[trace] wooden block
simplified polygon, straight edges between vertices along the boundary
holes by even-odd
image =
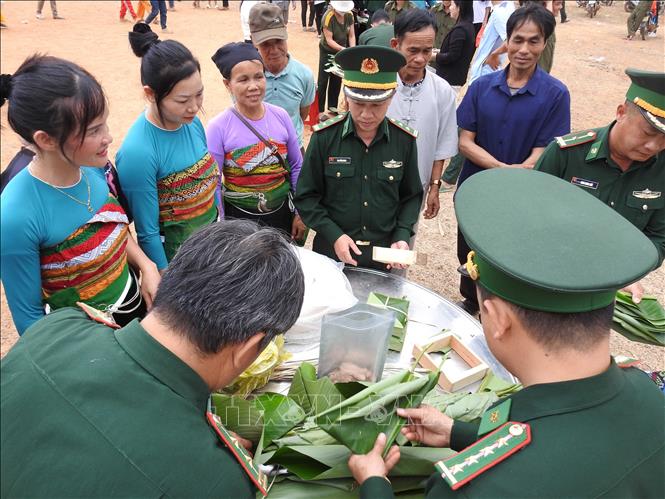
[[[417,253],[411,250],[398,249],[375,246],[373,248],[373,260],[379,262],[388,264],[397,263],[397,264],[410,265],[418,264],[423,265],[427,263],[427,255]]]
[[[415,359],[420,359],[418,363],[423,367],[434,371],[439,367],[430,356],[429,352],[437,351],[449,345],[469,366],[469,368],[455,375],[448,376],[442,369],[438,384],[445,390],[449,392],[453,392],[462,388],[483,378],[489,369],[487,365],[458,338],[453,333],[444,333],[436,337],[427,345],[414,345],[413,350],[413,355]]]

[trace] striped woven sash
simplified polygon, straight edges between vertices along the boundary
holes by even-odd
[[[288,196],[289,188],[288,177],[289,173],[279,162],[277,158],[263,142],[226,152],[223,169],[225,190],[224,195],[225,201],[244,209],[255,211],[273,210],[279,208]],[[283,157],[287,158],[287,145],[270,140],[272,144],[276,146],[278,151]],[[261,210],[257,207],[259,198],[265,205]]]
[[[213,208],[215,192],[218,184],[219,172],[218,166],[213,157],[207,152],[197,163],[190,167],[162,178],[157,182],[159,203],[159,217],[160,223],[175,221],[189,220],[201,216]]]
[[[76,305],[68,302],[77,299],[102,307],[115,303],[122,293],[128,278],[128,270],[126,249],[129,223],[127,216],[115,197],[109,195],[108,199],[92,218],[60,243],[40,250],[40,261],[43,299],[54,308]],[[65,300],[58,299],[56,295],[67,296]]]

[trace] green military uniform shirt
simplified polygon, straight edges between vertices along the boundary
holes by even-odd
[[[440,49],[443,41],[446,36],[452,29],[456,23],[456,20],[451,17],[449,13],[446,13],[444,8],[443,3],[438,3],[429,9],[434,18],[437,27],[435,40],[433,48]]]
[[[662,393],[644,372],[633,368],[621,369],[613,361],[608,369],[599,375],[579,380],[533,385],[511,396],[509,420],[530,424],[532,439],[528,445],[485,471],[454,492],[438,473],[429,477],[426,498],[463,497],[467,498],[626,497],[665,498],[665,483],[662,472],[665,467],[665,401]],[[450,446],[459,452],[477,440],[478,425],[454,422]],[[394,497],[389,484],[382,478],[374,477],[365,481],[361,488],[361,498],[379,499]]]
[[[423,193],[419,176],[415,132],[387,117],[380,125],[372,143],[368,147],[356,134],[351,115],[347,113],[322,126],[312,135],[306,154],[296,190],[295,205],[305,224],[317,232],[316,239],[323,238],[329,249],[321,252],[335,259],[333,244],[342,234],[347,234],[355,241],[366,241],[376,245],[389,245],[397,241],[409,241],[413,233],[413,225],[417,222]],[[371,260],[371,251],[363,251],[363,255],[358,260],[360,265],[367,265]]]
[[[556,43],[556,34],[554,30],[546,42],[545,47],[538,61],[538,64],[542,69],[548,73],[550,73],[553,66],[554,54]]]
[[[207,385],[192,369],[146,333],[136,320],[118,331],[91,321],[80,309],[64,308],[50,314],[31,327],[2,361],[1,446],[1,497],[216,497],[255,498],[256,489],[237,461],[218,439],[205,417],[209,392]]]
[[[381,24],[367,30],[360,34],[358,42],[358,45],[376,45],[391,48],[390,42],[394,36],[394,28],[392,24]]]
[[[409,0],[404,3],[402,8],[398,9],[396,0],[389,0],[385,5],[384,9],[385,9],[389,17],[392,24],[394,24],[397,17],[407,10],[415,8],[419,8]]]
[[[577,185],[615,210],[627,219],[646,235],[657,247],[659,255],[659,266],[665,256],[665,154],[662,152],[644,162],[634,162],[625,173],[609,156],[609,133],[614,123],[606,127],[573,133],[555,140],[544,151],[535,168],[551,174]]]

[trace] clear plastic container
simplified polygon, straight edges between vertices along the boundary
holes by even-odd
[[[363,304],[358,304],[344,311],[325,315],[322,319],[318,377],[328,376],[335,382],[364,381],[379,381],[381,377],[395,320],[395,312]]]

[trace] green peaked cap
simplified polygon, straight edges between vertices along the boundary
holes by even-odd
[[[626,94],[626,100],[632,102],[637,105],[645,119],[660,132],[665,133],[665,73],[641,70],[630,68],[624,70],[631,80],[631,84]]]
[[[521,169],[492,169],[476,174],[465,181],[456,194],[455,209],[459,227],[474,253],[467,265],[470,275],[490,292],[510,302],[528,309],[564,313],[582,312],[602,308],[613,302],[617,290],[641,278],[657,265],[657,251],[655,245],[627,220],[600,201],[572,184],[543,172]]]
[[[397,71],[406,64],[406,60],[401,53],[393,49],[381,46],[363,45],[344,49],[335,55],[335,63],[340,66],[344,73],[343,79],[345,94],[352,99],[366,101],[381,101],[391,96],[397,86]]]

